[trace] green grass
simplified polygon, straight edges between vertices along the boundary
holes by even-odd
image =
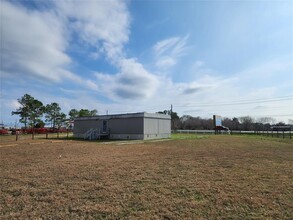
[[[236,134],[238,135],[231,135],[233,136],[237,136],[249,139],[261,140],[266,141],[271,141],[285,143],[291,143],[291,144],[293,143],[293,139],[290,139],[289,135],[285,136],[285,138],[281,137],[283,136],[276,137],[278,136],[272,136],[274,137],[270,136],[264,135],[257,134],[259,135],[253,134],[248,134],[240,135]]]
[[[209,138],[209,135],[205,135],[191,134],[175,133],[174,132],[171,136],[171,139],[174,140],[185,140],[200,139]]]

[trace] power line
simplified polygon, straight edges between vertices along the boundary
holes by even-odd
[[[217,114],[224,115],[230,114],[228,115],[234,114],[232,115],[236,114],[239,115],[239,111],[235,110],[236,111],[224,111],[218,110],[220,111],[216,110]],[[185,113],[202,114],[213,114],[216,112],[214,111],[185,111]],[[251,115],[256,114],[260,115],[260,111],[252,111],[246,112],[248,111],[245,111],[241,112],[241,115]],[[274,114],[272,115],[279,116],[293,116],[293,114],[288,114],[284,113],[286,114],[282,114],[276,115],[278,114]],[[269,111],[269,110],[264,112],[264,115],[269,113],[273,113],[275,112]]]
[[[255,108],[227,108],[229,109],[225,108],[224,109],[222,108],[217,108],[217,111],[222,112],[228,112],[239,111],[239,110],[243,111],[247,110],[248,111],[269,111],[279,109],[289,108],[292,106],[286,105],[287,106],[281,105],[283,106],[272,106],[274,107],[266,106],[260,106],[263,107],[263,108],[258,109],[254,107]],[[212,110],[196,109],[189,109],[191,110],[187,110],[183,112],[189,112],[206,111],[204,112],[209,111],[211,111]],[[205,108],[204,106],[203,108]]]
[[[183,105],[176,105],[174,106],[180,108],[182,107],[186,108],[195,106],[198,107],[202,107],[209,106],[207,107],[220,106],[238,105],[254,104],[257,103],[264,103],[277,102],[291,100],[293,101],[293,95],[292,98],[286,98],[270,99],[266,99],[260,100],[262,99],[250,101],[234,101],[223,103],[211,103],[213,104],[205,103],[195,103]]]
[[[292,100],[293,102],[293,95],[288,95],[286,96],[275,97],[267,98],[245,99],[236,100],[223,102],[214,102],[210,103],[202,102],[193,102],[182,104],[174,105],[173,103],[173,107],[180,108],[199,107],[211,107],[215,106],[219,107],[220,106],[239,105],[249,104],[262,103],[278,102]],[[152,110],[156,109],[160,110],[165,109],[169,109],[170,103],[161,103],[158,105],[148,105],[148,109],[147,107],[146,109],[144,105],[136,105],[136,107],[141,107],[145,110]]]

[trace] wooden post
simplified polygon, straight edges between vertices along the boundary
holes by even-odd
[[[34,140],[34,128],[32,128],[32,140]]]
[[[59,129],[57,129],[57,137],[59,140]]]
[[[19,131],[16,131],[16,141],[18,141],[18,137],[19,133],[18,135]]]

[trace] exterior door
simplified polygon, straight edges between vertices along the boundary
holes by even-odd
[[[102,129],[103,133],[106,133],[107,131],[107,124],[108,124],[106,120],[104,120],[103,123],[103,125]]]

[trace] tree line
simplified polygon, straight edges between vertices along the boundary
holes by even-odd
[[[283,122],[277,122],[274,118],[270,117],[263,117],[255,119],[250,116],[242,116],[244,117],[222,118],[222,125],[229,128],[231,130],[254,131],[268,130],[273,126],[282,126],[287,125]],[[172,122],[171,126],[173,130],[214,130],[213,118],[207,119],[199,117],[195,117],[188,115],[183,115],[180,118],[176,112],[171,112],[170,110],[158,111],[157,113],[171,115]],[[293,120],[289,120],[289,123],[292,127],[293,123]]]
[[[96,109],[92,110],[86,109],[81,109],[79,110],[75,109],[71,109],[68,113],[68,115],[61,111],[61,108],[59,104],[55,102],[45,105],[40,101],[28,94],[27,94],[18,99],[17,100],[20,106],[16,111],[12,111],[12,115],[19,115],[20,119],[19,120],[20,123],[24,124],[24,128],[40,128],[45,126],[45,122],[49,123],[51,128],[59,128],[63,126],[68,126],[73,119],[77,117],[82,117],[95,116],[99,113]]]

